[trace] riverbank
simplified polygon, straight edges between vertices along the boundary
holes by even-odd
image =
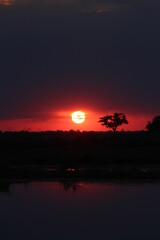
[[[11,166],[1,171],[0,176],[0,180],[7,179],[15,179],[19,180],[24,179],[62,179],[72,179],[74,180],[79,179],[83,180],[84,179],[91,179],[122,180],[160,180],[160,165],[117,165],[86,165],[68,168],[64,166],[44,165],[40,166]]]

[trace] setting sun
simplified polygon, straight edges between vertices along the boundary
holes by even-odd
[[[81,111],[76,111],[72,113],[72,121],[77,124],[80,124],[84,122],[85,120],[85,113]]]

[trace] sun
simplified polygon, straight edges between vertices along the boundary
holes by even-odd
[[[80,124],[84,122],[85,120],[85,113],[81,111],[76,111],[72,113],[72,121],[77,124]]]

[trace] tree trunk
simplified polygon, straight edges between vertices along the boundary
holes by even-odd
[[[113,132],[116,133],[116,129],[118,128],[113,128]]]

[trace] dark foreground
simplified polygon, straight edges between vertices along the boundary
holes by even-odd
[[[7,179],[12,181],[21,180],[37,180],[41,179],[42,180],[49,179],[77,180],[103,180],[132,180],[136,181],[151,180],[149,181],[156,180],[160,180],[160,165],[143,165],[139,166],[129,165],[94,165],[92,166],[84,165],[83,168],[81,166],[76,168],[66,168],[62,166],[11,166],[5,169],[1,169],[0,180],[4,181]]]
[[[152,179],[160,179],[160,135],[142,131],[140,132],[121,132],[114,134],[111,132],[76,132],[72,131],[66,132],[59,131],[55,132],[47,132],[31,133],[22,131],[24,132],[8,132],[0,133],[0,179],[47,179],[45,178],[53,179]]]
[[[0,235],[2,240],[9,240],[13,239],[20,240],[45,240],[64,240],[68,239],[73,240],[87,240],[108,239],[115,240],[119,239],[128,240],[149,240],[160,239],[159,223],[160,215],[160,184],[156,182],[152,183],[148,182],[144,183],[132,183],[96,181],[81,181],[77,182],[69,181],[43,181],[34,181],[8,184],[8,192],[6,183],[0,190]]]

